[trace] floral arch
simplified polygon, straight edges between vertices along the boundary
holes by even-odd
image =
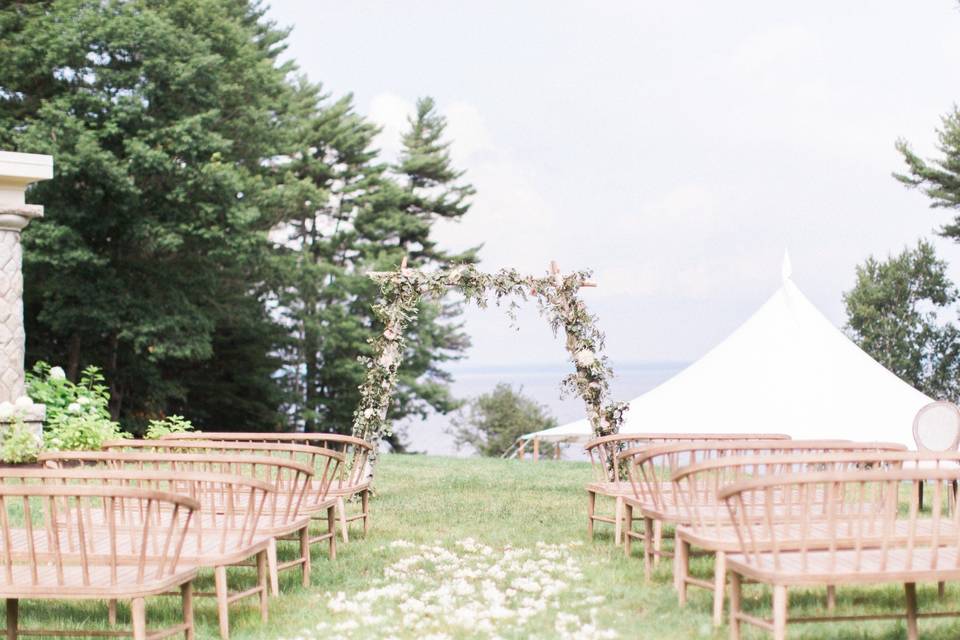
[[[406,267],[406,258],[396,271],[370,273],[381,289],[382,300],[373,308],[384,327],[382,334],[371,340],[376,356],[360,358],[367,370],[365,381],[360,387],[361,401],[354,414],[353,434],[373,444],[375,453],[382,438],[390,433],[391,426],[387,419],[405,347],[405,329],[417,315],[419,301],[424,298],[439,298],[451,290],[459,291],[466,299],[484,309],[491,298],[499,305],[507,298],[511,299],[508,314],[513,318],[518,299],[536,298],[542,315],[556,334],[562,329],[566,337],[565,346],[575,370],[562,380],[562,389],[581,398],[596,437],[619,432],[627,404],[611,401],[609,385],[613,373],[604,351],[604,335],[596,326],[596,317],[590,314],[579,294],[581,288],[595,286],[589,281],[590,271],[577,271],[563,276],[553,262],[548,274],[540,277],[521,274],[512,268],[484,274],[469,264],[430,273]]]

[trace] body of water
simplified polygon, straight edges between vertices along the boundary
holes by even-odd
[[[455,379],[451,387],[455,397],[467,399],[491,391],[500,381],[510,384],[515,388],[522,387],[523,393],[545,406],[561,425],[583,418],[585,414],[582,401],[577,397],[560,398],[560,380],[572,370],[566,367],[488,368],[473,368],[462,366],[453,371]],[[615,368],[615,377],[611,386],[613,397],[618,400],[631,400],[667,380],[685,367],[687,363],[643,363]],[[452,416],[435,414],[424,420],[409,420],[405,423],[410,450],[434,455],[471,455],[471,451],[466,450],[457,452],[452,439],[446,432]]]

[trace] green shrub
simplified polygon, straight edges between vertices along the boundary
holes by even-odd
[[[0,423],[0,458],[3,462],[14,464],[27,463],[36,461],[40,448],[40,443],[30,428],[19,417],[9,421]]]
[[[176,415],[172,415],[158,420],[150,420],[148,426],[145,436],[148,439],[159,439],[165,435],[173,433],[183,433],[197,431],[190,421],[182,416]]]
[[[111,417],[109,410],[109,391],[99,367],[90,366],[84,369],[77,384],[68,380],[60,367],[50,367],[47,363],[38,362],[26,376],[28,395],[36,402],[46,404],[46,420],[44,426],[44,443],[46,447],[55,450],[98,450],[105,440],[129,437]]]

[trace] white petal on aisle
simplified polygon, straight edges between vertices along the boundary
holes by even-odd
[[[402,553],[368,589],[353,593],[340,592],[326,595],[330,619],[297,636],[297,640],[326,637],[331,633],[341,638],[389,638],[416,637],[423,640],[448,640],[466,635],[494,639],[505,633],[511,636],[608,639],[618,637],[614,630],[604,629],[596,620],[596,608],[605,598],[578,585],[584,580],[581,565],[570,550],[582,543],[554,544],[539,543],[533,548],[494,548],[467,537],[452,544],[415,544],[401,539],[379,549],[379,553]]]

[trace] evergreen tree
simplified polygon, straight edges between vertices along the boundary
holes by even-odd
[[[434,222],[441,218],[456,219],[467,213],[472,186],[456,184],[463,174],[453,169],[446,142],[442,141],[445,124],[428,98],[420,102],[398,166],[389,167],[379,162],[373,144],[379,130],[355,113],[350,95],[332,102],[316,88],[304,85],[300,91],[305,111],[316,113],[301,133],[302,146],[285,168],[291,175],[285,182],[296,185],[283,231],[287,279],[278,288],[277,301],[294,339],[285,354],[288,385],[295,400],[290,410],[308,430],[349,431],[365,371],[356,356],[369,353],[367,341],[381,330],[370,309],[380,293],[366,274],[369,270],[394,269],[406,254],[413,268],[435,268],[475,260],[474,250],[454,257],[438,249],[432,235]],[[396,405],[390,416],[394,421],[410,415],[425,415],[431,409],[446,412],[458,406],[448,391],[449,377],[440,366],[464,350],[469,342],[453,319],[462,311],[456,302],[426,304],[419,322],[410,330],[410,351],[402,367]],[[402,437],[392,439],[393,447],[402,449]]]
[[[57,2],[5,3],[0,16],[0,147],[51,154],[56,158],[56,178],[38,185],[30,198],[46,205],[46,218],[24,233],[28,358],[64,362],[72,376],[86,363],[102,366],[111,385],[113,409],[130,427],[175,407],[204,426],[263,427],[277,423],[278,388],[271,378],[271,349],[282,336],[262,305],[267,230],[276,222],[276,214],[265,207],[278,185],[266,160],[284,152],[289,126],[285,112],[293,97],[286,77],[293,67],[278,62],[286,33],[265,19],[260,4],[236,0],[172,0],[160,3],[143,0],[62,0]],[[224,413],[225,406],[245,409]]]
[[[951,324],[942,321],[937,317],[955,305],[958,299],[957,289],[946,274],[947,264],[936,257],[933,245],[921,240],[914,249],[908,249],[881,262],[871,257],[862,265],[857,267],[855,286],[843,295],[848,319],[847,328],[856,343],[875,359],[909,384],[935,398],[957,399],[960,391],[958,376],[960,372],[960,332]]]
[[[941,158],[926,161],[917,156],[906,141],[898,140],[897,146],[907,165],[908,172],[904,174],[894,174],[897,179],[909,187],[921,189],[931,200],[930,207],[952,209],[957,211],[953,222],[944,226],[940,230],[941,235],[960,241],[960,108],[955,107],[952,112],[943,117],[941,127],[938,131],[938,149],[943,154]]]

